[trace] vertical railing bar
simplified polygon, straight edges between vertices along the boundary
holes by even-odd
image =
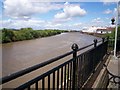
[[[61,90],[62,90],[63,86],[63,66],[61,69]]]
[[[70,64],[70,90],[71,90],[72,82],[72,61]]]
[[[35,85],[36,89],[37,90],[38,90],[38,80]]]
[[[43,76],[42,83],[42,90],[45,90],[45,87],[44,82],[45,78]]]
[[[64,76],[64,90],[66,90],[66,66],[65,64]]]
[[[57,90],[59,90],[59,68],[57,71]]]
[[[53,73],[53,90],[55,90],[55,70]]]
[[[79,69],[79,57],[77,57],[77,88],[79,88],[78,85],[79,79],[78,81]]]
[[[84,64],[83,69],[83,84],[85,81],[85,57],[83,53],[83,62],[84,60],[83,66]]]
[[[48,90],[50,90],[50,73],[48,76]]]
[[[30,86],[29,85],[27,89],[30,90]]]
[[[67,90],[68,90],[69,82],[69,64],[68,62],[68,66],[67,73],[68,73],[67,78]]]
[[[82,82],[81,77],[81,69],[82,65],[81,60],[81,56],[79,56],[79,70],[78,75],[79,73],[79,77],[78,80],[79,78],[78,88],[81,88],[81,80]]]
[[[77,86],[78,88],[76,89],[79,89],[79,79],[80,81],[79,77],[79,73],[80,67],[79,63],[80,61],[79,57],[77,58],[78,62],[77,69],[78,67],[77,75],[78,73],[77,77],[78,75],[77,82]]]
[[[80,63],[81,67],[81,86],[82,88],[83,80],[83,55],[81,55],[81,65]]]

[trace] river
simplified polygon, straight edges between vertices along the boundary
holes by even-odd
[[[69,51],[71,51],[71,47],[73,43],[76,43],[80,46],[78,47],[82,47],[89,44],[93,43],[94,38],[101,39],[90,35],[88,35],[82,34],[78,32],[75,33],[64,33],[57,35],[49,37],[42,38],[31,40],[22,41],[9,43],[5,44],[2,45],[2,72],[3,76],[5,76],[10,75],[10,74],[21,70],[37,64],[48,60],[59,55],[61,55]],[[48,68],[47,68],[42,71],[44,71],[48,70]],[[57,65],[55,64],[51,66],[53,66]],[[61,62],[63,62],[62,60]]]

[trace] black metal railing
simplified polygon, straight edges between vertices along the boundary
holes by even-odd
[[[70,55],[74,55],[72,56],[74,57],[61,64],[46,72],[41,75],[40,75],[33,79],[15,88],[17,90],[21,90],[26,89],[30,90],[30,87],[31,89],[33,85],[35,89],[38,90],[38,88],[42,88],[42,90],[44,90],[46,87],[49,90],[51,89],[49,88],[56,89],[63,89],[63,88],[68,90],[69,89],[75,90],[75,88],[82,88],[82,87],[87,80],[91,74],[95,72],[95,69],[97,65],[103,58],[107,52],[108,43],[108,39],[104,39],[104,37],[101,41],[97,41],[97,39],[94,40],[94,43],[91,44],[81,48],[79,48],[77,44],[73,44],[72,47],[72,51],[69,52],[54,58],[47,61],[31,67],[13,74],[12,74],[9,76],[4,77],[1,79],[0,79],[2,83],[0,84],[3,84],[13,80],[24,75],[41,68],[52,63]],[[82,50],[87,48],[91,48],[90,49],[79,54],[78,53]],[[39,85],[40,84],[42,85]]]

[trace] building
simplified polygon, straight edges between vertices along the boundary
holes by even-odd
[[[96,31],[96,33],[101,34],[113,33],[111,32],[115,29],[111,27],[106,27],[108,28],[98,28]]]

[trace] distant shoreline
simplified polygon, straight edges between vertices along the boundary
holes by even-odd
[[[69,32],[65,30],[34,30],[31,28],[24,28],[20,30],[3,29],[2,32],[2,34],[1,39],[2,37],[1,41],[2,39],[2,44],[6,43],[15,42],[27,40],[30,40],[40,38],[52,36],[60,34],[65,32]]]
[[[104,34],[94,33],[81,32],[83,34],[92,35],[93,36],[102,38],[106,36]]]

